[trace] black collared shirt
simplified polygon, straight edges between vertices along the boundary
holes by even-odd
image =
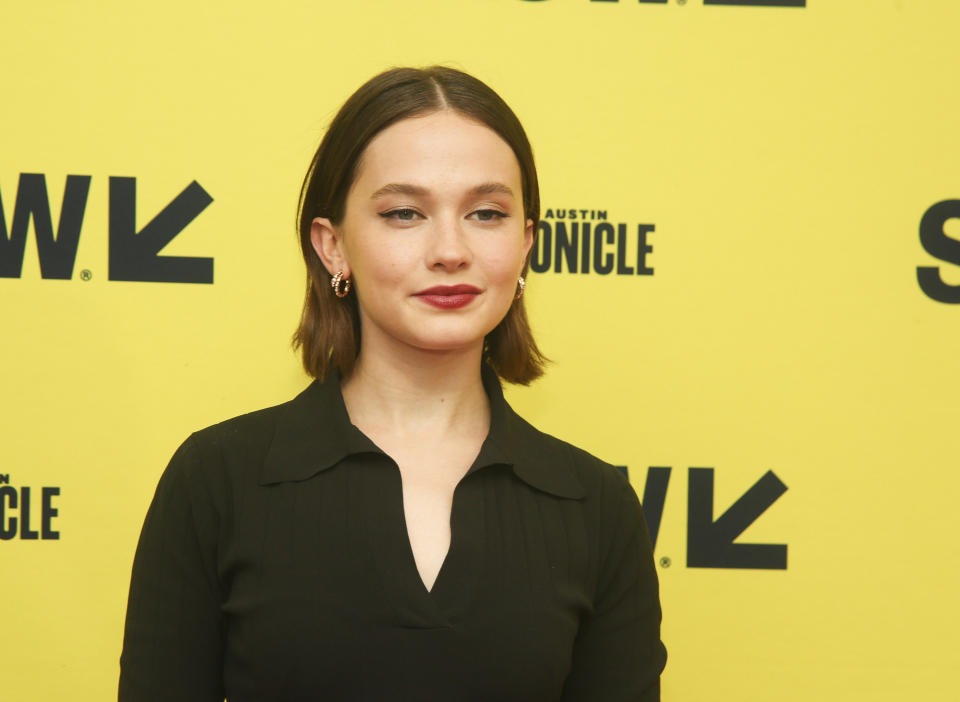
[[[192,434],[177,450],[163,474],[145,520],[133,564],[119,682],[119,701],[366,701],[602,702],[657,700],[666,653],[659,636],[661,613],[651,547],[637,495],[619,471],[589,454],[533,428],[508,407],[495,374],[485,366],[482,378],[491,404],[491,429],[473,465],[454,489],[450,549],[431,591],[426,590],[415,564],[403,514],[401,475],[395,462],[349,421],[337,376],[311,384],[290,402],[235,418]]]

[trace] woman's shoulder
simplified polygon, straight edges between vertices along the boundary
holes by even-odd
[[[296,409],[312,384],[296,396],[284,402],[234,416],[196,430],[184,439],[176,451],[171,462],[185,464],[187,471],[204,473],[208,479],[234,477],[246,474],[253,478],[257,478],[262,465],[268,455],[281,427],[297,414]]]
[[[580,488],[580,496],[592,502],[605,502],[636,499],[636,495],[623,469],[601,458],[576,444],[540,430],[519,415],[514,414],[518,434],[524,438],[523,460],[539,467],[542,472],[558,477],[563,476],[564,480]]]
[[[281,403],[261,408],[231,417],[193,431],[189,438],[198,448],[245,451],[255,450],[259,447],[265,448],[271,442],[279,424],[295,398]]]
[[[528,448],[525,460],[528,466],[540,466],[530,475],[552,486],[562,486],[562,491],[553,493],[577,499],[582,508],[586,524],[592,524],[603,542],[609,545],[619,543],[624,538],[636,538],[649,549],[650,538],[640,498],[627,476],[625,468],[613,464],[574,444],[539,430],[517,415]]]

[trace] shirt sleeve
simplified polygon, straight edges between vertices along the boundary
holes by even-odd
[[[199,462],[194,437],[190,437],[177,450],[161,477],[144,522],[133,562],[122,651],[120,659],[119,702],[149,702],[155,700],[186,702],[222,702],[224,695],[222,679],[222,633],[219,590],[216,572],[216,529],[212,504],[197,471]]]
[[[660,638],[661,611],[658,582],[649,535],[639,500],[631,485],[617,473],[615,487],[609,488],[615,496],[609,503],[604,532],[608,547],[602,557],[593,611],[582,622],[574,645],[571,668],[563,691],[562,702],[651,702],[660,700],[660,675],[666,664],[666,650]]]

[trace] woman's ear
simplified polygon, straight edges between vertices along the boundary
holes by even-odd
[[[524,233],[523,248],[523,256],[522,261],[526,264],[534,239],[534,224],[532,219],[527,219]]]
[[[350,268],[343,251],[341,234],[338,228],[330,222],[328,218],[318,217],[312,220],[310,233],[312,247],[331,276],[342,270],[344,279],[350,278]]]

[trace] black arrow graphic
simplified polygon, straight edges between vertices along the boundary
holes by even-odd
[[[688,530],[687,567],[698,567],[758,569],[787,569],[787,544],[741,544],[732,542],[787,490],[787,486],[770,470],[715,521],[713,520],[714,472],[713,468],[690,468],[688,475]]]
[[[127,177],[109,177],[109,279],[121,281],[199,283],[213,284],[213,258],[160,256],[159,252],[213,201],[211,196],[194,180],[138,233],[136,229],[136,179]]]

